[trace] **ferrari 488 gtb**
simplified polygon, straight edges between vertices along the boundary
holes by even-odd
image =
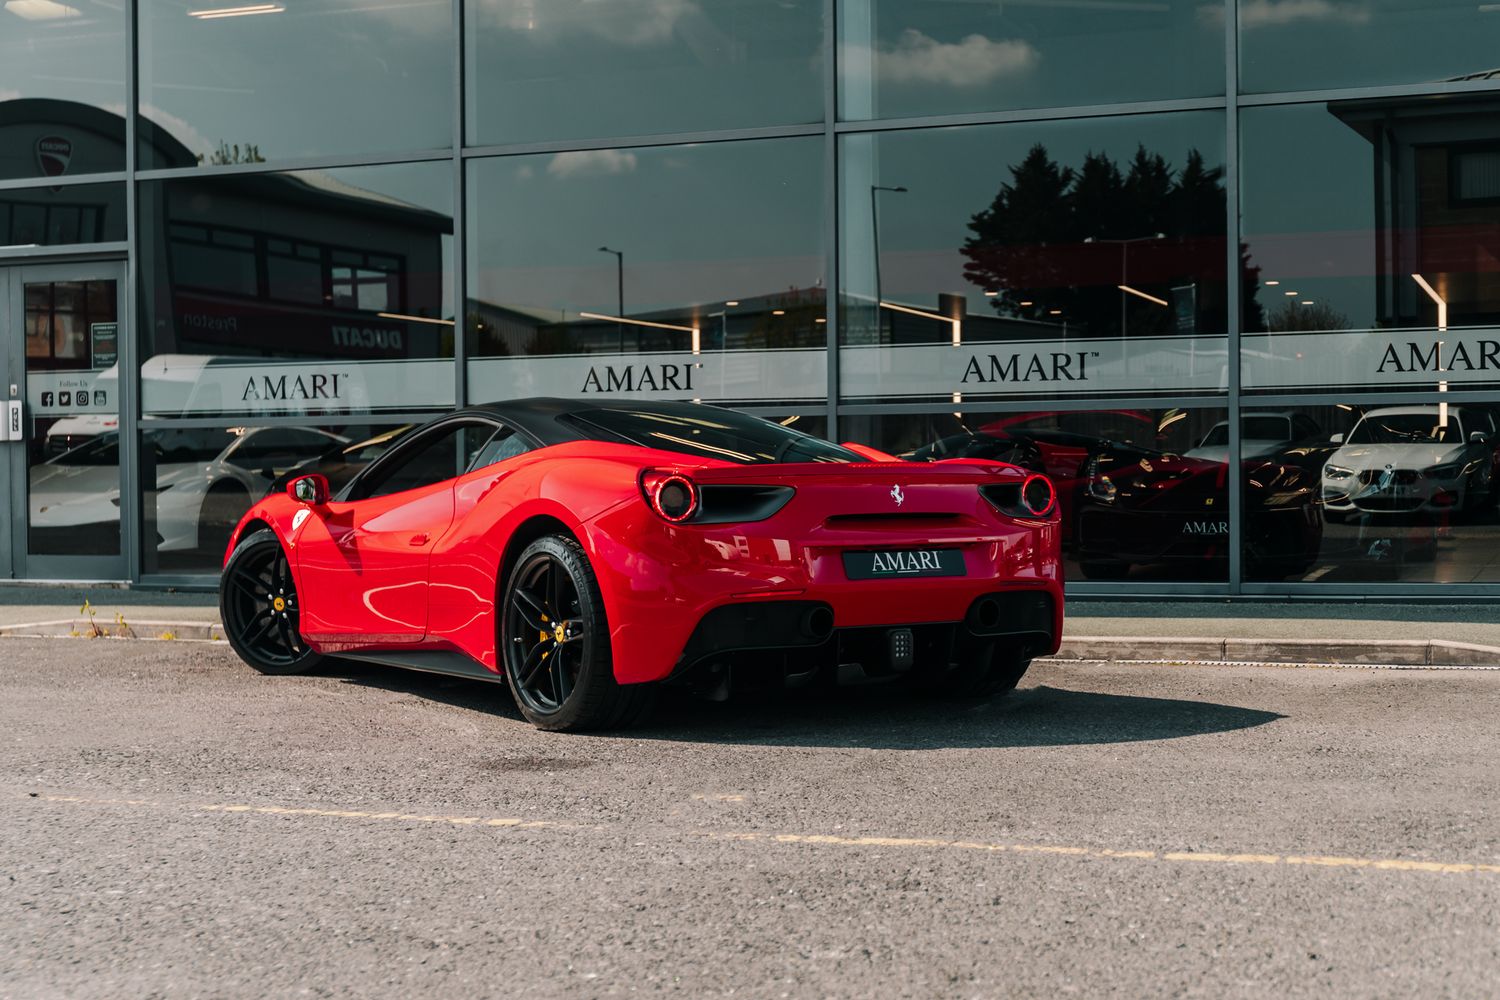
[[[540,400],[472,407],[408,432],[331,496],[321,474],[301,475],[250,509],[231,538],[220,590],[226,636],[246,662],[267,673],[299,673],[331,655],[506,682],[527,719],[546,729],[608,728],[638,718],[660,681],[691,684],[715,696],[727,694],[731,679],[791,682],[902,678],[967,694],[1013,688],[1033,657],[1056,651],[1061,634],[1062,599],[1056,495],[1046,477],[983,459],[911,464],[856,446],[835,445],[753,416],[699,404]]]

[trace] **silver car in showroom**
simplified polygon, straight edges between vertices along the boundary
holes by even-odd
[[[1325,517],[1335,520],[1357,514],[1437,514],[1471,512],[1496,500],[1496,455],[1494,417],[1484,408],[1428,405],[1372,409],[1364,414],[1347,436],[1335,435],[1331,440],[1339,446],[1323,467],[1321,489]]]

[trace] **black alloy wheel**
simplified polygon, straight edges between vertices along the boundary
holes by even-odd
[[[612,728],[635,722],[648,708],[655,690],[647,685],[620,685],[614,679],[608,627],[597,580],[580,545],[570,537],[549,534],[528,545],[517,560],[502,595],[500,645],[506,678],[522,714],[538,728],[558,731]]]
[[[323,658],[304,643],[299,630],[300,605],[288,559],[274,531],[262,530],[248,535],[236,547],[226,564],[220,584],[220,610],[226,637],[240,657],[262,673],[281,675],[300,673],[315,667]]]

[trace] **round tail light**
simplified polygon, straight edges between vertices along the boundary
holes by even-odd
[[[669,475],[658,480],[651,488],[650,497],[652,506],[656,513],[667,520],[676,523],[684,521],[691,517],[697,509],[699,504],[698,490],[691,480],[682,475]]]
[[[1044,517],[1052,512],[1056,504],[1056,495],[1054,487],[1048,478],[1042,475],[1031,475],[1024,481],[1021,491],[1021,500],[1026,509],[1035,516]]]

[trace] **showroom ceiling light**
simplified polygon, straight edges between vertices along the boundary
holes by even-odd
[[[1272,287],[1280,285],[1280,280],[1268,280],[1263,283],[1267,286]]]
[[[25,20],[42,21],[79,17],[81,13],[78,9],[52,0],[6,0],[4,6],[7,11]]]
[[[403,321],[449,326],[455,325],[455,320],[388,312],[377,312],[378,317]]]
[[[1149,294],[1129,286],[1121,284],[1116,286],[1122,291],[1165,307],[1169,307],[1170,303],[1163,299]]]
[[[949,323],[951,327],[952,345],[956,347],[961,345],[962,339],[962,319],[948,316],[887,301],[880,301],[878,306],[891,310],[917,316],[925,317]]]
[[[1438,315],[1438,321],[1437,326],[1440,331],[1446,330],[1448,325],[1448,304],[1427,281],[1422,275],[1414,273],[1410,276],[1432,300],[1437,305]]]
[[[626,317],[595,313],[581,310],[578,315],[582,318],[609,321],[622,324],[687,333],[691,333],[691,353],[698,356],[701,352],[701,331],[699,327],[682,326],[678,325],[634,319]]]
[[[286,7],[276,3],[264,3],[260,4],[232,7],[189,11],[188,16],[203,20],[277,13],[284,12]]]

